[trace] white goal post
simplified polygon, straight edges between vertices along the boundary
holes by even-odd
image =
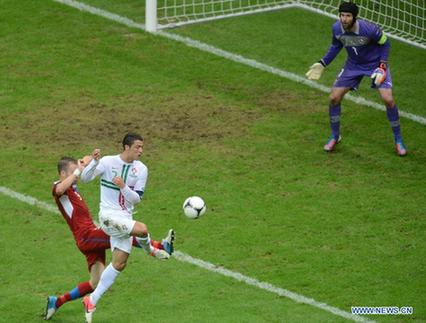
[[[338,14],[337,9],[342,0],[146,0],[146,14],[145,25],[147,31],[154,32],[160,29],[173,27],[229,17],[294,7],[302,8],[335,18]],[[392,37],[421,48],[426,49],[426,5],[425,0],[359,0],[355,2],[360,6],[360,17],[378,24]]]

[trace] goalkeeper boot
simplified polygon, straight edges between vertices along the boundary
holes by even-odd
[[[336,140],[336,137],[333,135],[331,135],[328,140],[328,141],[324,147],[324,151],[328,152],[332,152],[337,144],[341,141],[341,137],[340,134]]]
[[[407,155],[407,151],[405,146],[402,140],[402,138],[400,138],[395,141],[395,146],[397,154],[402,157]]]
[[[83,303],[85,311],[85,318],[87,323],[91,323],[93,314],[96,310],[96,306],[93,304],[92,303],[90,299],[90,296],[85,296],[83,299],[82,303]]]
[[[170,255],[172,255],[174,251],[174,246],[173,246],[175,238],[175,234],[173,229],[170,229],[168,232],[167,236],[162,240],[162,245],[165,251]]]
[[[51,317],[56,313],[57,309],[56,305],[57,297],[55,296],[50,296],[47,298],[47,302],[44,320],[50,320]]]

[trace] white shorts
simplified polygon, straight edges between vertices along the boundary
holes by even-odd
[[[113,210],[109,211],[101,211],[99,214],[99,219],[101,228],[106,234],[110,236],[110,243],[112,252],[116,248],[130,254],[132,247],[133,238],[130,234],[136,222],[132,218],[129,214],[116,211]]]

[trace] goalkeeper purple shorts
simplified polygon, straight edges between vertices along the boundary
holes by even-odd
[[[385,81],[381,85],[377,87],[371,81],[371,76],[377,66],[371,69],[367,69],[357,68],[353,66],[349,66],[346,64],[340,72],[337,77],[332,87],[342,87],[351,88],[351,90],[357,90],[361,81],[364,77],[368,77],[368,78],[372,85],[370,86],[373,88],[392,88],[392,81],[390,71],[391,70],[387,69],[387,73]]]

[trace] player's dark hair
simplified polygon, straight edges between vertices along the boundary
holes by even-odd
[[[137,140],[143,141],[143,137],[141,135],[134,133],[129,133],[125,135],[122,142],[123,150],[127,144],[129,147]]]
[[[78,164],[76,159],[75,159],[71,157],[63,156],[59,161],[57,165],[58,173],[59,173],[64,170],[65,171],[66,171],[71,163],[76,164]]]
[[[344,12],[348,12],[352,14],[354,19],[355,20],[359,12],[359,8],[358,7],[355,3],[351,1],[348,2],[344,1],[346,2],[342,2],[339,7],[339,13]]]

